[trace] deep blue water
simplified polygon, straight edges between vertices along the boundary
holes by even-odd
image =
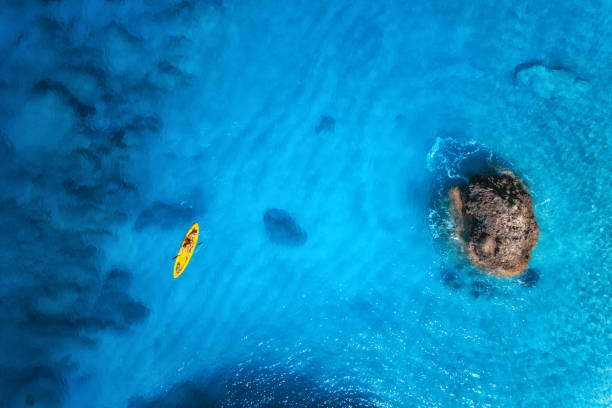
[[[0,9],[0,94],[1,254],[4,261],[0,289],[0,407],[275,407],[279,406],[480,407],[607,407],[612,405],[612,203],[612,2],[591,1],[414,2],[322,1],[7,1]],[[486,160],[499,160],[523,177],[532,193],[541,236],[531,262],[532,278],[506,280],[480,276],[456,258],[445,237],[444,211],[438,202],[443,187]],[[190,224],[199,221],[201,245],[182,277],[172,279],[172,260]],[[287,211],[275,215],[277,235],[263,224],[267,209]]]

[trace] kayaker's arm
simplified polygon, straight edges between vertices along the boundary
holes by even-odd
[[[175,260],[178,256],[179,255],[172,257],[171,260]],[[201,242],[196,245],[197,246],[199,246],[203,244],[203,242]]]

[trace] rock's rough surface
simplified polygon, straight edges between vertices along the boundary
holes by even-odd
[[[276,243],[296,246],[304,244],[306,242],[307,236],[306,232],[302,229],[288,212],[281,209],[273,208],[268,210],[264,213],[263,220],[266,232],[270,241]]]
[[[539,230],[533,210],[533,201],[526,187],[510,171],[497,175],[479,175],[472,178],[467,185],[451,188],[450,197],[457,223],[457,233],[460,243],[464,246],[470,260],[478,267],[500,276],[509,277],[521,275],[527,268],[530,255],[538,240]]]

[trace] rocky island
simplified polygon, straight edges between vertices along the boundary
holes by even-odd
[[[460,245],[467,254],[468,258],[476,267],[484,272],[504,277],[512,277],[522,275],[527,268],[531,252],[537,243],[539,232],[533,209],[533,201],[528,189],[513,173],[506,171],[497,174],[482,174],[471,177],[467,184],[451,188],[449,192],[450,196],[451,210],[456,222],[456,235]]]

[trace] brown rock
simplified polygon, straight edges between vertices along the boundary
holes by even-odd
[[[521,275],[527,268],[530,255],[538,240],[539,230],[533,210],[533,202],[526,186],[510,172],[504,172],[499,175],[479,175],[471,179],[467,185],[450,189],[452,213],[456,216],[456,230],[459,241],[466,251],[470,260],[480,269],[499,276],[508,277]]]

